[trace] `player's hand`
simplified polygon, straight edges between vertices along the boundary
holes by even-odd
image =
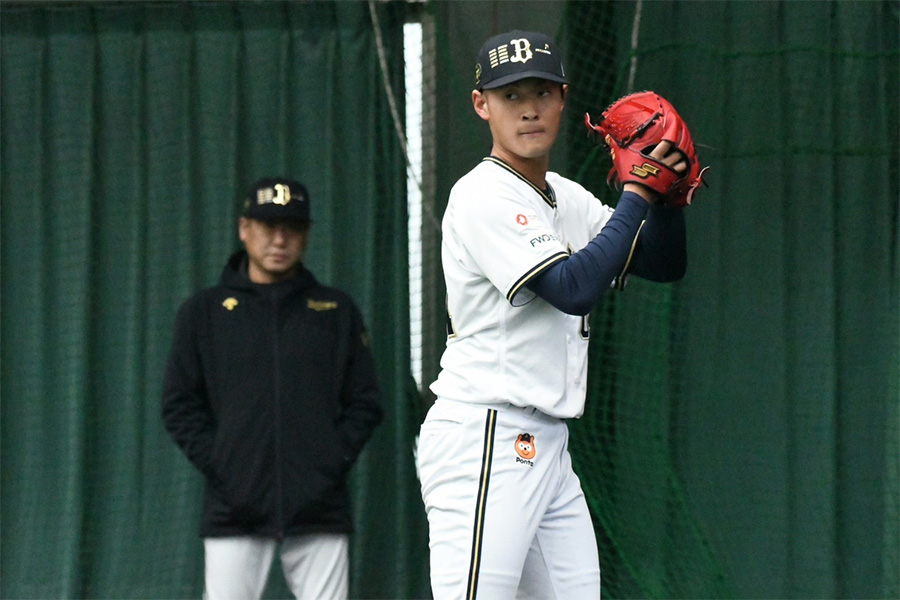
[[[672,143],[666,140],[662,140],[648,155],[679,173],[683,173],[687,170],[688,164],[682,152],[675,148]],[[652,204],[657,204],[661,196],[649,187],[635,183],[625,183],[622,190],[633,192],[638,194],[648,202]]]
[[[650,152],[650,156],[656,159],[679,173],[686,171],[688,167],[688,163],[684,154],[673,145],[670,141],[663,140]]]
[[[613,164],[607,176],[608,183],[639,194],[651,203],[661,203],[673,207],[682,207],[690,204],[697,189],[704,182],[703,175],[708,167],[701,168],[688,127],[671,104],[652,90],[629,94],[617,100],[606,109],[596,124],[592,123],[589,112],[585,114],[585,124],[590,131],[599,133],[608,148]]]

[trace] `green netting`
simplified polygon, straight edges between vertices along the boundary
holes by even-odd
[[[591,315],[591,359],[589,373],[589,400],[584,418],[571,423],[573,458],[594,517],[601,557],[605,598],[732,598],[738,595],[735,583],[727,573],[684,488],[675,463],[675,443],[681,433],[676,425],[678,388],[686,384],[675,370],[678,360],[672,343],[679,306],[673,288],[632,279],[624,292],[610,295]],[[632,45],[641,42],[641,13],[654,9],[603,2],[569,2],[563,24],[572,89],[568,103],[570,134],[565,150],[572,177],[595,192],[604,202],[615,205],[618,194],[604,183],[610,163],[600,140],[588,134],[579,116],[589,113],[596,118],[609,102],[637,88],[640,52],[631,52]]]
[[[589,403],[585,418],[572,424],[574,456],[596,521],[604,571],[604,591],[611,597],[689,598],[730,597],[895,597],[898,593],[896,479],[898,379],[897,258],[897,3],[569,3],[564,27],[574,91],[568,107],[593,112],[630,90],[653,89],[673,101],[692,127],[702,158],[712,166],[712,190],[703,190],[689,213],[689,275],[683,283],[668,287],[632,280],[626,292],[609,297],[593,316]],[[570,170],[587,186],[601,190],[607,162],[574,134],[568,148]],[[853,184],[844,179],[865,161],[877,174],[872,182]],[[864,273],[844,271],[853,255],[867,257]],[[880,541],[869,545],[862,536],[865,531]],[[868,358],[852,356],[853,346]]]

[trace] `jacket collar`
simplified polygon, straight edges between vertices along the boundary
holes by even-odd
[[[286,292],[311,288],[318,283],[313,274],[301,263],[298,266],[295,276],[287,280],[272,284],[258,284],[251,281],[247,273],[248,255],[244,249],[237,251],[230,256],[222,272],[220,283],[226,287],[233,289],[252,291],[258,291],[269,290]]]

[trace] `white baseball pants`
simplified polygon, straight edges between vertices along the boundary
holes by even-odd
[[[280,554],[283,571],[289,588],[298,600],[347,600],[349,593],[349,560],[348,555],[349,539],[346,534],[313,534],[286,538],[280,544]],[[240,536],[221,538],[204,538],[205,558],[205,583],[204,600],[247,600],[260,598],[267,582],[274,555],[279,542],[271,538]]]
[[[514,598],[538,598],[544,600],[596,600],[600,598],[600,572],[597,545],[587,504],[568,452],[568,429],[565,422],[536,411],[507,405],[489,407],[438,399],[430,410],[421,428],[417,454],[417,467],[429,523],[431,580],[434,599],[507,600]]]

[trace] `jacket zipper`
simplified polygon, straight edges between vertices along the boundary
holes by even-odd
[[[273,332],[274,382],[273,397],[275,449],[275,489],[276,497],[275,501],[276,513],[276,519],[278,530],[276,534],[278,539],[282,539],[284,534],[283,478],[283,463],[281,453],[281,385],[280,362],[280,343],[279,316],[280,304],[276,295],[270,298],[274,305],[273,316]]]

